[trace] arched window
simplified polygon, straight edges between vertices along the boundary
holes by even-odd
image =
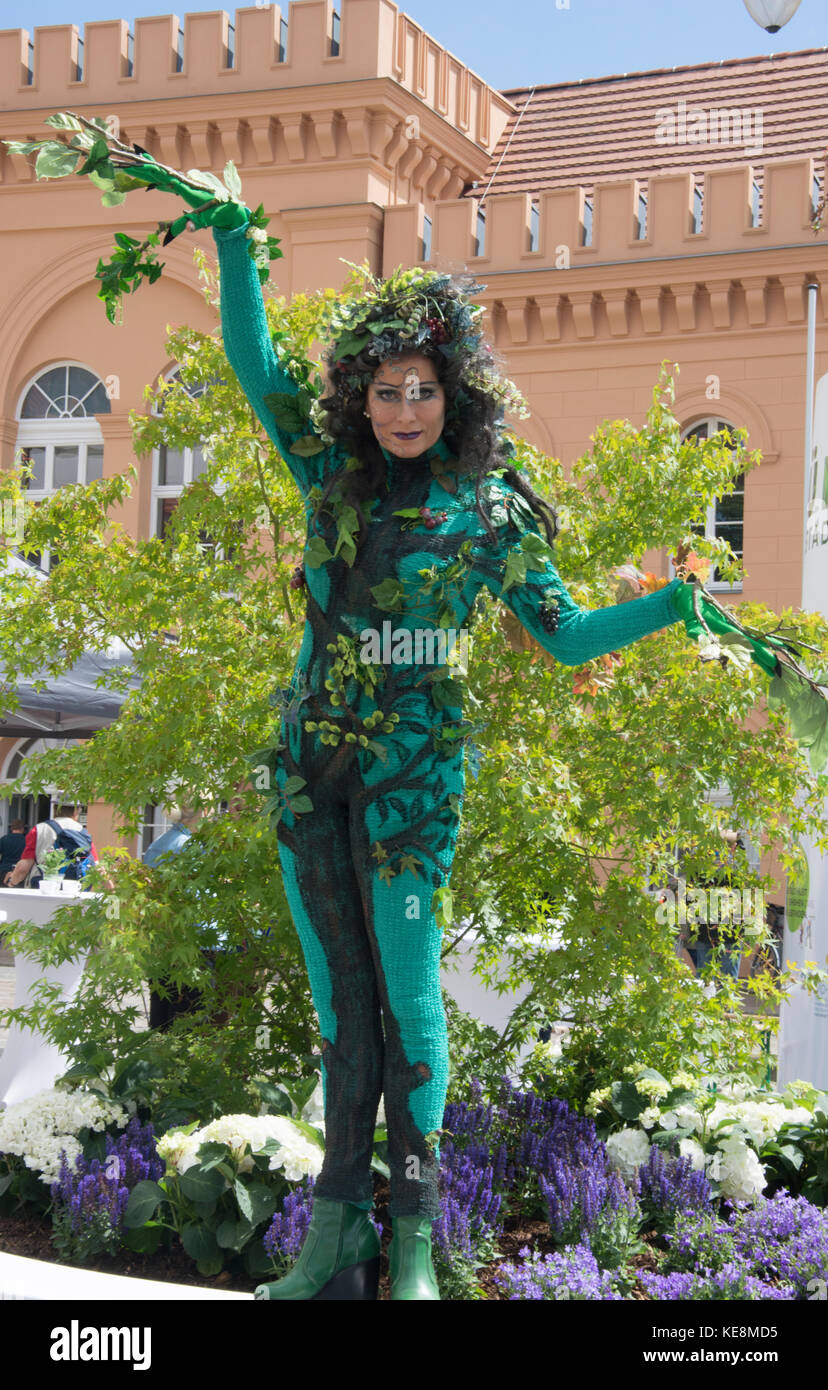
[[[208,450],[203,444],[178,448],[162,445],[153,451],[153,477],[150,534],[161,538],[165,536],[171,517],[184,490],[205,472],[210,462]],[[220,382],[220,378],[213,377],[204,382],[188,383],[181,378],[180,368],[175,368],[166,376],[165,381],[178,385],[195,401]],[[212,552],[220,559],[232,557],[233,547],[226,552],[205,529],[199,532],[199,540],[203,550]],[[153,414],[159,417],[164,411],[164,396],[153,405]],[[220,495],[227,486],[221,479],[212,484],[214,492]]]
[[[87,368],[76,363],[65,362],[51,366],[31,380],[22,392],[16,417],[18,423],[16,448],[23,460],[33,466],[27,489],[27,499],[35,504],[65,486],[88,483],[103,476],[103,437],[96,416],[110,413],[110,402],[104,382]],[[49,572],[56,558],[47,554],[40,557],[27,558]]]
[[[745,478],[742,472],[734,481],[733,491],[725,496],[714,500],[709,506],[705,522],[694,527],[696,532],[709,538],[723,538],[728,542],[733,553],[742,561],[743,555],[744,504]],[[734,431],[735,427],[731,422],[715,417],[707,417],[694,423],[682,432],[682,441],[689,439],[705,440],[724,430]],[[741,592],[741,583],[731,584],[722,580],[718,567],[715,567],[706,585],[709,589],[730,592]]]
[[[163,445],[153,451],[153,474],[150,534],[163,538],[170,518],[184,489],[204,472],[209,463],[204,450],[200,445],[178,449]],[[169,372],[165,378],[166,382],[179,384],[194,400],[205,394],[211,383],[187,384],[181,378],[180,369],[176,368]],[[163,414],[163,396],[153,407],[153,415]]]

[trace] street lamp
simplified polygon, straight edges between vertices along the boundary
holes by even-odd
[[[799,7],[801,0],[743,0],[749,13],[756,23],[771,33],[775,33],[791,19]]]

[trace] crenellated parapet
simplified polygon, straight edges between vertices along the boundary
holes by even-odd
[[[741,317],[754,326],[770,321],[772,299],[788,323],[804,320],[804,273],[825,261],[828,227],[815,234],[811,226],[816,172],[824,188],[824,172],[811,157],[767,163],[762,169],[747,164],[715,168],[696,175],[689,172],[579,186],[488,197],[484,203],[473,197],[444,200],[434,209],[430,260],[422,262],[423,208],[415,204],[386,208],[383,273],[388,275],[397,264],[427,264],[452,271],[467,268],[490,283],[488,302],[495,311],[498,341],[515,345],[532,341],[557,341],[730,327]],[[781,273],[767,273],[775,251],[789,264]],[[802,268],[787,253],[799,251]],[[739,256],[738,269],[727,258]]]
[[[419,139],[418,112],[425,121],[430,112],[487,156],[495,148],[513,105],[422,30],[390,0],[306,0],[283,7],[275,4],[239,8],[232,19],[224,10],[186,15],[182,21],[174,14],[136,19],[133,34],[124,20],[90,22],[81,31],[75,23],[35,28],[33,41],[24,29],[0,31],[0,111],[20,113],[72,109],[122,112],[121,103],[173,101],[209,98],[216,112],[226,111],[242,93],[247,106],[254,91],[279,100],[299,88],[314,91],[319,111],[319,143],[324,155],[336,154],[336,136],[331,127],[335,112],[326,108],[326,96],[339,97],[335,86],[389,78],[417,101],[409,106],[409,129],[397,135],[398,155],[409,154],[412,138]],[[304,111],[284,137],[295,155],[302,145]]]

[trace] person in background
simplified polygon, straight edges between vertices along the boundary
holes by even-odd
[[[39,865],[43,855],[54,848],[56,837],[54,830],[47,820],[38,823],[30,829],[26,837],[22,855],[12,870],[6,873],[3,883],[7,887],[34,887],[42,875]],[[65,805],[58,808],[53,819],[61,827],[83,832],[84,826],[75,817],[75,806]],[[98,862],[97,850],[92,842],[90,850],[93,861]]]
[[[164,833],[152,842],[143,854],[142,861],[146,864],[154,865],[163,854],[180,852],[186,845],[191,836],[191,828],[197,823],[201,813],[188,808],[171,808],[170,817],[173,823]]]
[[[11,873],[24,852],[27,836],[23,820],[17,819],[11,822],[9,832],[0,838],[0,885],[5,882],[6,875]]]

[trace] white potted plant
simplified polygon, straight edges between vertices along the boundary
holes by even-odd
[[[61,872],[70,864],[66,851],[53,849],[44,853],[38,861],[44,875],[38,885],[39,891],[56,893],[61,891]]]

